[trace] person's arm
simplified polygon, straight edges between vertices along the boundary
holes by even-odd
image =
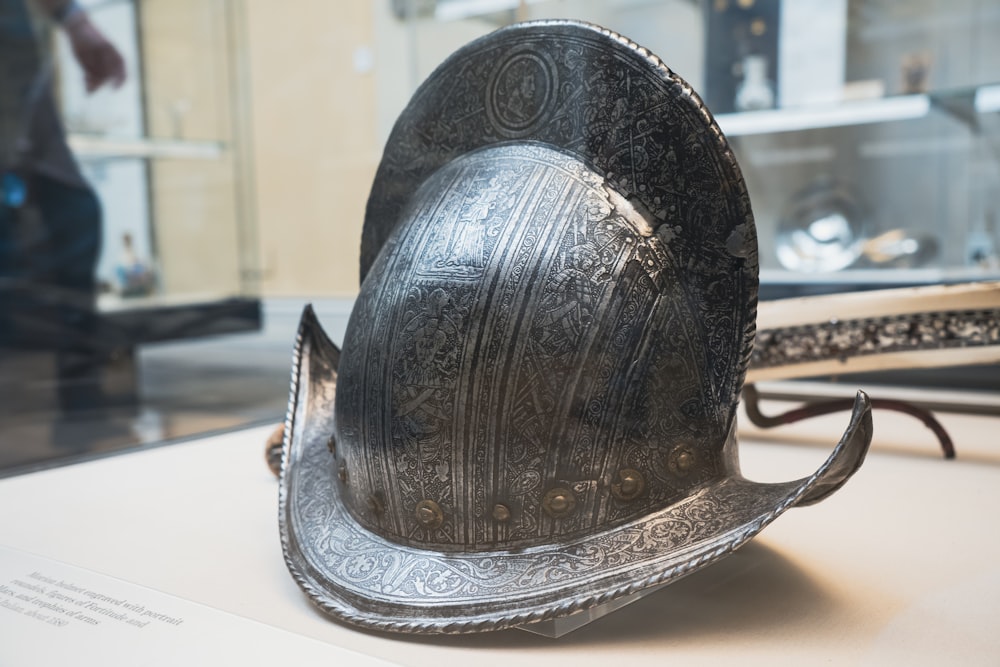
[[[91,21],[85,9],[75,0],[34,0],[36,4],[63,28],[70,42],[74,56],[84,72],[86,89],[92,93],[107,82],[118,88],[124,81],[126,75],[124,60],[116,48]]]

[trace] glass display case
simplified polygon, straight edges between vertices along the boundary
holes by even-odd
[[[616,31],[648,49],[698,90],[731,143],[749,188],[759,239],[763,299],[879,287],[1000,279],[1000,43],[1000,4],[978,0],[487,0],[372,0],[368,2],[211,0],[82,0],[81,4],[122,53],[129,73],[123,87],[89,94],[62,30],[49,18],[39,15],[47,68],[73,152],[104,209],[98,277],[103,391],[114,408],[115,443],[158,441],[254,421],[279,420],[287,399],[288,358],[303,302],[312,300],[342,330],[358,290],[359,251],[368,194],[392,127],[417,88],[443,60],[472,40],[516,21],[565,18],[589,21]],[[59,435],[52,423],[66,415],[32,411],[53,404],[54,354],[16,351],[0,373],[7,441],[23,443],[24,461],[63,454],[58,448],[83,442],[78,422]],[[960,386],[978,373],[980,388],[999,389],[995,368],[959,371]],[[936,369],[933,376],[904,382],[935,383],[944,375]],[[39,13],[40,0],[16,0]],[[209,337],[236,332],[257,332],[257,336]]]
[[[259,332],[263,326],[249,93],[250,61],[244,3],[240,0],[80,0],[79,17],[93,43],[106,44],[124,60],[124,82],[113,77],[95,91],[87,91],[87,70],[79,53],[81,36],[49,11],[56,5],[38,0],[0,2],[0,27],[19,38],[6,44],[12,82],[31,81],[23,100],[12,95],[0,104],[1,143],[29,147],[44,133],[45,146],[57,145],[63,186],[91,205],[66,204],[56,216],[35,184],[51,176],[33,161],[0,163],[5,182],[25,182],[23,201],[0,211],[0,223],[14,231],[2,257],[0,283],[0,417],[0,471],[177,437],[281,415],[284,379],[274,383],[264,397],[234,391],[236,371],[246,365],[246,336],[215,341],[219,334]],[[66,279],[68,258],[86,266]],[[79,172],[64,147],[58,117]],[[284,343],[280,355],[283,376],[288,352]],[[92,261],[95,245],[100,248],[95,268]],[[60,224],[71,232],[55,232]]]
[[[885,0],[725,0],[648,2],[644,0],[534,2],[453,0],[391,3],[396,15],[406,19],[408,32],[396,43],[406,43],[411,82],[421,80],[443,55],[475,35],[516,20],[563,17],[582,18],[615,30],[648,48],[699,91],[730,141],[747,181],[758,227],[764,298],[864,288],[1000,278],[997,221],[1000,210],[1000,78],[992,64],[1000,61],[1000,46],[993,37],[1000,26],[1000,5],[972,0],[896,2]]]
[[[379,88],[380,118],[394,118],[412,91],[447,54],[478,35],[519,20],[575,18],[605,26],[646,47],[699,92],[731,144],[746,179],[758,229],[762,300],[871,289],[1000,279],[1000,75],[994,65],[1000,61],[1000,4],[975,0],[917,0],[901,3],[890,0],[635,0],[393,0],[376,27],[377,52],[407,66]],[[863,382],[998,390],[995,367],[974,367],[886,372]],[[841,376],[847,384],[860,379]]]
[[[118,47],[126,61],[127,77],[120,89],[105,87],[89,95],[63,33],[54,33],[54,66],[58,96],[70,146],[104,208],[102,253],[96,270],[101,291],[97,305],[102,317],[131,344],[254,329],[260,327],[256,234],[247,124],[246,55],[240,3],[221,0],[202,2],[190,0],[89,0],[83,3],[93,20]]]
[[[993,35],[1000,22],[998,8],[976,2],[924,2],[902,3],[859,1],[844,3],[816,3],[811,14],[800,7],[811,3],[785,3],[798,9],[781,19],[777,41],[795,53],[780,58],[776,109],[723,112],[717,117],[721,128],[730,136],[747,179],[759,225],[764,296],[874,286],[951,282],[997,278],[998,268],[996,217],[1000,201],[996,73],[987,66],[999,56]],[[839,54],[843,65],[833,76],[813,64],[796,32],[807,35],[820,52]],[[828,83],[791,88],[812,73]],[[782,72],[791,81],[783,87]]]

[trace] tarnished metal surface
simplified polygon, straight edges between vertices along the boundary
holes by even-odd
[[[738,397],[752,346],[757,288],[756,238],[742,177],[720,131],[689,87],[648,53],[617,35],[582,24],[545,22],[503,29],[462,49],[433,74],[398,121],[373,187],[365,225],[362,268],[365,279],[340,353],[324,336],[310,309],[300,326],[281,478],[281,530],[286,559],[294,576],[317,604],[337,618],[370,628],[415,632],[468,632],[503,628],[565,615],[680,577],[733,551],[788,507],[818,500],[839,487],[860,464],[871,436],[870,416],[863,396],[841,444],[816,475],[784,484],[755,485],[739,476],[734,430]]]
[[[345,390],[336,406],[336,438],[352,482],[343,489],[352,512],[362,524],[400,542],[442,548],[471,549],[530,546],[622,522],[677,501],[732,470],[722,448],[734,415],[742,362],[750,344],[745,331],[752,325],[753,275],[745,272],[747,251],[734,256],[725,245],[691,247],[678,231],[668,242],[614,188],[574,156],[537,144],[504,144],[461,155],[433,174],[418,190],[416,198],[363,285],[348,329],[338,385]],[[624,468],[645,471],[651,481],[642,495],[621,503],[606,493]],[[429,531],[418,530],[410,516],[425,499],[448,507],[448,519]],[[490,519],[488,508],[499,501],[512,508],[513,520],[500,527]],[[666,464],[676,446],[689,450],[695,462],[684,471]],[[367,497],[384,494],[388,512],[379,517],[365,510]]]
[[[457,157],[486,146],[507,143],[540,143],[569,152],[591,166],[596,174],[635,205],[660,235],[669,238],[681,231],[682,242],[705,249],[705,254],[731,243],[736,251],[748,254],[746,265],[731,257],[729,267],[748,281],[740,293],[755,292],[756,242],[745,185],[734,158],[717,125],[689,85],[646,50],[609,31],[567,22],[544,22],[506,28],[466,46],[442,64],[419,89],[391,132],[369,199],[362,239],[361,278],[365,276],[421,184],[435,171]],[[755,301],[751,298],[742,305],[752,314]]]

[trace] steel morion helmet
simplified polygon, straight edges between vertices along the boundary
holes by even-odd
[[[735,432],[737,406],[754,334],[758,272],[755,229],[743,178],[723,135],[691,87],[649,53],[618,35],[587,24],[542,21],[502,29],[459,50],[423,84],[394,127],[369,199],[362,246],[362,285],[340,354],[307,308],[298,336],[281,475],[280,525],[285,557],[293,576],[318,606],[338,619],[373,629],[429,633],[489,631],[564,616],[675,579],[731,553],[789,507],[815,502],[838,488],[860,464],[871,438],[870,410],[862,394],[846,433],[827,463],[809,478],[778,484],[750,483],[739,473]]]

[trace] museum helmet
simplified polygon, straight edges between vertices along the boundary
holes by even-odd
[[[730,553],[789,507],[815,502],[840,487],[861,463],[871,438],[870,407],[861,394],[846,433],[828,461],[810,477],[785,483],[756,484],[741,477],[736,450],[736,412],[754,336],[758,273],[755,226],[741,172],[717,124],[689,86],[648,52],[612,32],[587,24],[548,21],[511,26],[475,41],[448,58],[419,89],[392,131],[370,195],[363,232],[361,285],[340,353],[307,307],[298,333],[281,471],[280,524],[285,558],[294,577],[319,608],[344,621],[373,629],[427,633],[455,633],[500,629],[568,616],[679,578]]]

